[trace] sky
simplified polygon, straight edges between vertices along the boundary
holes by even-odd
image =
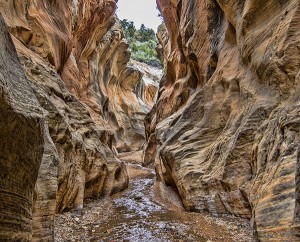
[[[136,28],[138,28],[143,24],[147,27],[153,29],[156,33],[157,27],[161,24],[161,20],[158,16],[159,11],[156,8],[156,0],[118,0],[117,6],[118,4],[117,14],[119,18],[119,19],[124,20],[122,19],[127,19],[134,22]]]

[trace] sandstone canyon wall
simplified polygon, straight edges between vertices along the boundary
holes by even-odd
[[[300,4],[298,0],[245,0],[209,0],[199,1],[177,0],[156,0],[165,21],[165,26],[160,27],[158,37],[161,43],[166,72],[161,82],[157,102],[145,119],[147,146],[144,155],[144,164],[155,163],[158,179],[177,188],[187,211],[207,211],[212,215],[233,214],[251,219],[254,230],[261,241],[299,241],[299,211],[300,118]]]
[[[0,16],[0,99],[0,151],[1,155],[0,168],[1,172],[0,181],[0,212],[1,216],[0,225],[0,237],[1,241],[23,241],[32,239],[31,231],[32,223],[31,219],[32,215],[32,199],[40,165],[44,150],[44,133],[47,128],[43,111],[30,86],[23,70],[18,60],[17,53],[2,17]]]
[[[84,0],[71,0],[62,2],[58,1],[1,1],[0,6],[1,11],[12,34],[19,53],[25,56],[31,56],[35,59],[41,58],[52,66],[64,82],[68,91],[84,104],[89,110],[94,120],[107,130],[111,130],[113,135],[112,144],[119,151],[139,150],[144,140],[143,115],[151,109],[150,104],[139,96],[135,89],[141,83],[148,85],[142,81],[142,74],[134,68],[127,66],[130,56],[127,42],[123,39],[124,34],[119,21],[114,15],[117,3],[113,0],[90,1]]]
[[[130,55],[119,20],[115,17],[116,4],[115,0],[73,0],[61,1],[27,0],[23,1],[13,0],[0,2],[0,11],[7,25],[18,53],[18,58],[1,21],[1,82],[2,104],[1,139],[3,159],[1,163],[1,171],[8,171],[5,177],[1,177],[1,183],[5,192],[1,193],[1,212],[7,209],[1,223],[15,223],[15,232],[20,230],[20,236],[12,230],[0,234],[1,241],[19,239],[26,241],[31,240],[31,210],[33,206],[33,223],[32,232],[34,241],[53,241],[53,222],[56,213],[83,206],[84,199],[114,193],[123,189],[129,184],[125,165],[115,157],[118,152],[140,149],[144,141],[144,127],[143,120],[146,112],[149,112],[155,96],[152,85],[145,82],[140,71],[127,65]],[[15,216],[19,208],[13,206],[14,200],[17,195],[26,202],[19,215]],[[26,73],[25,78],[19,60]],[[11,113],[10,117],[4,113]]]

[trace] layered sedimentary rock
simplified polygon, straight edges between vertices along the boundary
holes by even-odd
[[[47,127],[44,117],[44,112],[34,94],[18,59],[17,53],[2,17],[0,14],[0,110],[0,168],[1,172],[0,179],[0,212],[1,216],[0,223],[0,241],[29,241],[32,237],[31,233],[32,225],[32,199],[40,165],[44,150],[44,134]]]
[[[7,24],[30,84],[19,83],[16,90],[12,87],[9,93],[17,93],[20,99],[16,100],[16,105],[31,105],[27,109],[15,108],[21,114],[17,117],[25,124],[23,138],[12,133],[22,124],[7,120],[13,124],[8,128],[2,127],[0,132],[7,132],[0,137],[10,147],[3,147],[13,154],[21,153],[28,158],[16,173],[17,179],[28,179],[28,188],[24,189],[28,205],[24,211],[24,221],[18,222],[21,229],[26,227],[26,240],[30,239],[30,228],[31,198],[33,198],[33,241],[53,241],[53,223],[55,214],[69,209],[82,207],[85,198],[96,197],[112,194],[125,188],[128,183],[126,167],[115,155],[119,151],[139,150],[144,141],[144,133],[143,120],[146,112],[150,110],[154,98],[151,87],[142,78],[141,72],[127,65],[130,55],[119,21],[114,15],[116,4],[113,0],[90,1],[86,0],[50,1],[31,0],[21,1],[0,1],[0,11]],[[30,104],[26,94],[30,96],[37,110]],[[7,62],[19,74],[21,67],[14,68],[14,64]],[[23,190],[23,186],[18,187],[17,182],[12,187]],[[42,125],[45,114],[45,121],[49,128]],[[1,67],[0,75],[7,75]],[[13,174],[9,174],[7,179],[14,179]],[[8,107],[2,112],[10,112]],[[7,48],[4,42],[1,48]],[[20,159],[11,157],[16,162]],[[2,180],[9,186],[9,182]],[[34,184],[35,191],[32,197]],[[25,77],[20,74],[21,79]],[[31,111],[32,115],[27,114]]]
[[[136,86],[147,84],[142,81],[142,74],[134,68],[127,66],[130,56],[120,22],[113,16],[117,3],[113,0],[89,1],[85,0],[51,1],[32,1],[7,1],[0,3],[1,11],[9,27],[10,31],[21,44],[19,52],[26,55],[28,54],[23,52],[29,49],[51,64],[64,81],[69,92],[86,105],[95,121],[107,129],[111,129],[114,136],[112,142],[118,151],[138,150],[143,143],[144,136],[143,115],[148,112],[150,108],[149,103],[144,101],[135,90]]]
[[[51,140],[46,140],[44,155],[40,169],[36,189],[34,211],[34,234],[37,240],[49,238],[44,237],[45,230],[47,230],[46,236],[52,236],[53,228],[53,219],[55,214],[73,208],[81,208],[85,198],[92,197],[98,197],[105,194],[110,194],[121,190],[126,187],[128,182],[127,173],[124,165],[115,156],[109,147],[110,143],[109,132],[105,130],[94,122],[85,106],[67,91],[60,77],[51,66],[44,63],[39,63],[26,56],[22,56],[21,61],[25,67],[27,76],[31,80],[34,93],[42,107],[48,111],[47,118]],[[49,220],[44,219],[48,216]]]
[[[157,173],[160,180],[177,188],[182,198],[185,208],[192,211],[207,211],[214,215],[229,214],[250,218],[260,240],[299,241],[299,192],[300,78],[299,32],[300,28],[300,5],[298,0],[280,1],[276,0],[264,1],[235,1],[207,0],[203,1],[171,0],[157,0],[158,6],[164,18],[166,27],[161,27],[158,36],[160,40],[166,69],[166,73],[161,83],[157,102],[145,120],[148,145],[144,153],[144,164],[155,163]]]

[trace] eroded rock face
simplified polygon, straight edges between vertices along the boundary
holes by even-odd
[[[0,168],[1,172],[0,181],[0,212],[1,216],[0,223],[0,241],[30,241],[32,237],[32,199],[40,165],[44,150],[44,132],[48,129],[44,117],[44,112],[35,96],[22,68],[20,63],[14,46],[3,19],[0,14],[0,102],[0,151],[1,155]]]
[[[91,116],[83,104],[78,101],[74,96],[69,93],[60,77],[51,66],[45,63],[41,63],[33,62],[31,58],[22,56],[21,59],[27,75],[31,81],[34,92],[41,105],[49,113],[47,117],[51,139],[45,146],[45,151],[39,174],[39,178],[37,182],[34,211],[34,221],[38,221],[34,225],[34,229],[37,229],[36,238],[38,241],[42,238],[47,239],[43,233],[47,230],[47,236],[53,236],[53,220],[55,213],[59,213],[74,208],[82,208],[85,198],[98,197],[105,194],[110,194],[124,189],[128,183],[127,173],[123,163],[117,159],[109,147],[108,131],[104,130],[92,120]],[[48,216],[50,220],[46,221],[45,216]],[[117,172],[118,176],[113,175]]]
[[[130,56],[120,22],[113,16],[117,3],[113,0],[89,1],[91,0],[45,1],[28,0],[22,2],[14,0],[0,3],[0,8],[9,27],[11,33],[15,36],[16,40],[25,46],[20,46],[19,52],[24,52],[24,49],[29,49],[51,64],[64,81],[68,90],[79,100],[86,105],[94,120],[106,129],[112,131],[113,136],[112,145],[120,152],[140,149],[145,139],[143,120],[144,116],[151,108],[148,103],[143,100],[136,91],[136,86],[148,84],[143,82],[141,73],[134,68],[127,66]]]
[[[154,163],[160,180],[177,188],[187,209],[193,211],[208,211],[214,215],[228,213],[250,218],[260,240],[267,241],[274,239],[282,241],[299,241],[299,182],[300,88],[300,57],[299,52],[300,8],[299,1],[294,0],[284,1],[218,1],[156,0],[165,20],[166,32],[162,26],[158,35],[160,40],[166,68],[166,74],[161,83],[157,102],[145,120],[148,145],[144,154],[144,164]]]
[[[34,195],[33,216],[33,241],[53,241],[53,223],[55,214],[74,208],[82,208],[85,198],[98,197],[102,195],[110,195],[127,187],[128,181],[126,167],[116,156],[117,151],[139,150],[144,141],[144,131],[143,120],[146,112],[150,111],[154,99],[153,90],[144,80],[140,71],[127,65],[130,55],[127,49],[128,45],[123,38],[122,26],[114,15],[116,4],[113,0],[92,1],[88,0],[48,1],[32,0],[20,1],[0,1],[0,10],[7,24],[28,79],[32,98],[41,107],[46,115],[46,122],[49,127],[39,133],[35,131],[28,135],[28,148],[26,152],[19,147],[20,152],[28,153],[34,151],[27,161],[41,162],[40,169],[32,164],[25,169],[31,169],[25,177],[30,176],[30,189],[24,189],[27,193],[26,198],[30,203],[34,184],[37,177]],[[37,116],[32,122],[28,121],[29,128],[37,129],[40,122]],[[28,211],[26,223],[21,223],[26,229],[26,236],[30,237],[29,215]],[[26,133],[22,142],[17,139],[11,142],[27,145]],[[14,131],[3,127],[0,132],[8,132],[5,136]],[[35,145],[41,149],[36,151]],[[27,210],[31,212],[29,204]]]

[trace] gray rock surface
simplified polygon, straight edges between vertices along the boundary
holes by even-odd
[[[0,119],[0,180],[0,212],[1,216],[0,223],[0,241],[30,241],[32,237],[32,199],[40,165],[43,156],[44,148],[44,134],[47,129],[44,117],[44,112],[35,96],[22,68],[9,33],[1,15],[0,16]]]

